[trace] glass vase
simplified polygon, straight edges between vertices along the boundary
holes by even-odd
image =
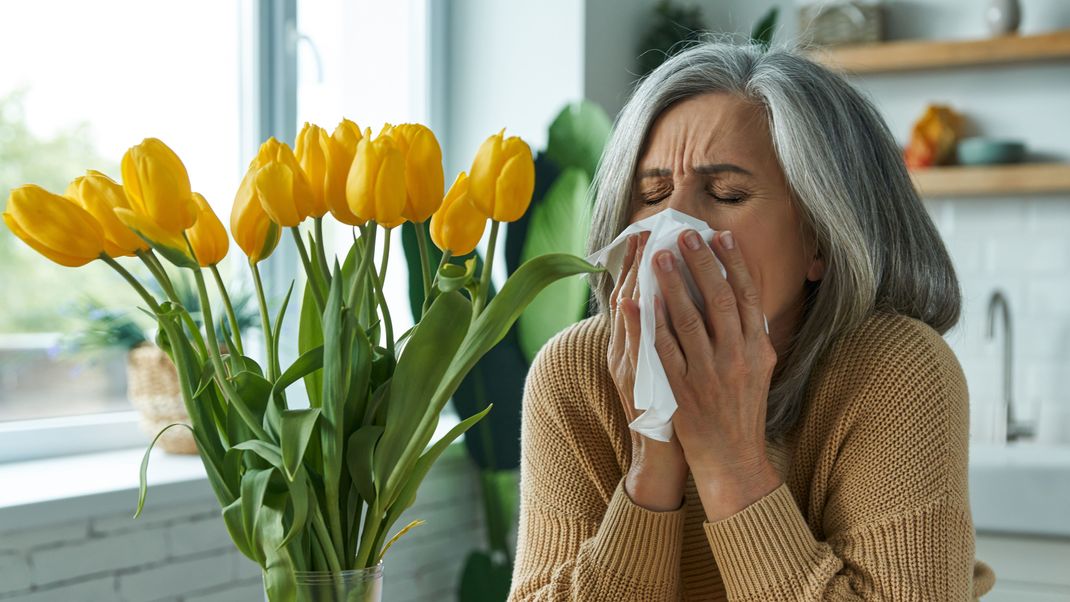
[[[338,572],[319,571],[295,573],[296,595],[296,602],[382,602],[383,570],[383,563],[381,559],[377,565],[365,568]]]

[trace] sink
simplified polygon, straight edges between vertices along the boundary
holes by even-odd
[[[970,502],[975,530],[989,532],[1003,532],[1037,534],[1070,537],[1070,446],[1043,444],[1026,441],[1017,441],[1002,445],[991,443],[970,443],[969,476]]]

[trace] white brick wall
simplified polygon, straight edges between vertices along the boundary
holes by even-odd
[[[150,490],[145,512],[134,521],[128,508],[137,494],[107,512],[81,520],[66,521],[59,515],[53,522],[25,530],[0,521],[0,599],[4,602],[130,602],[147,601],[178,602],[258,602],[264,599],[259,568],[235,550],[224,528],[215,499],[208,496],[174,505]],[[428,521],[403,536],[387,553],[384,565],[384,599],[396,602],[452,599],[467,551],[484,546],[485,541],[478,478],[460,443],[450,447],[426,478],[415,503],[392,529],[391,534],[416,518]]]

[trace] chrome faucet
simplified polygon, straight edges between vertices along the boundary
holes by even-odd
[[[1032,424],[1018,422],[1014,417],[1012,397],[1013,385],[1013,332],[1008,301],[1004,293],[1000,290],[996,290],[991,295],[988,304],[986,338],[990,339],[994,338],[997,311],[1003,322],[1003,394],[1001,404],[1001,419],[1005,420],[1007,442],[1034,436],[1034,430]]]

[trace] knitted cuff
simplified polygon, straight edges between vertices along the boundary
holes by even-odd
[[[603,519],[596,534],[592,555],[601,565],[614,573],[657,583],[669,583],[677,578],[681,552],[682,533],[686,509],[686,504],[675,510],[659,512],[647,509],[634,503],[624,489],[624,476],[614,491]]]
[[[816,540],[810,531],[786,483],[782,483],[779,487],[732,516],[716,522],[704,521],[704,529],[724,582],[729,599],[757,599],[772,590],[785,594],[789,592],[811,592],[821,588],[822,584],[813,582],[820,571],[815,569],[829,559],[827,547]]]

